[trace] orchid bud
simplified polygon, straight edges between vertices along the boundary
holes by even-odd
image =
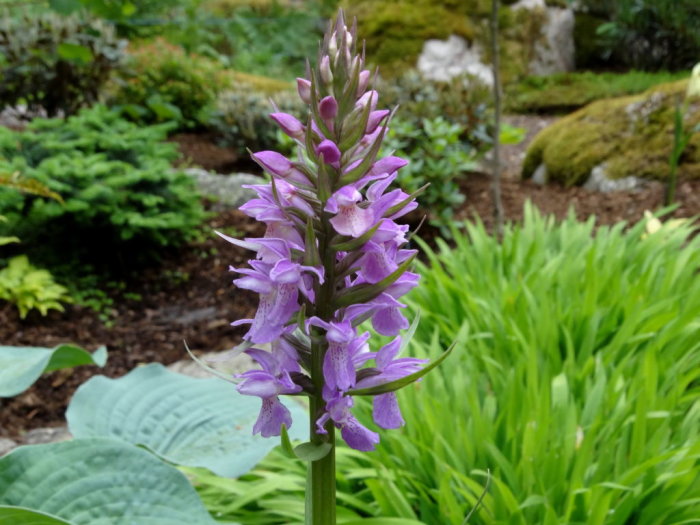
[[[283,132],[292,138],[299,140],[302,140],[304,136],[305,128],[303,124],[297,119],[291,115],[279,112],[270,114],[270,117],[279,125]]]
[[[373,133],[381,122],[391,112],[388,110],[380,110],[376,111],[372,111],[369,116],[366,128],[365,133],[369,134]]]
[[[378,93],[374,90],[370,90],[363,94],[356,102],[355,107],[362,110],[369,104],[372,112],[375,110],[378,102]]]
[[[370,77],[370,70],[362,70],[359,74],[359,78],[357,91],[356,96],[361,97],[365,92],[368,86]]]
[[[316,149],[316,153],[321,156],[326,164],[333,164],[339,161],[341,156],[341,153],[336,144],[332,140],[325,139],[318,145]]]
[[[337,41],[337,33],[333,32],[330,38],[328,46],[328,50],[330,55],[334,57],[334,62],[337,57],[338,52]]]
[[[325,120],[331,120],[335,118],[337,114],[338,106],[336,99],[332,96],[327,96],[322,99],[319,104],[319,113],[321,117]]]
[[[324,55],[321,60],[319,67],[321,77],[326,84],[332,84],[333,80],[333,75],[331,69],[330,63],[330,59],[328,55]]]
[[[309,80],[302,78],[297,78],[297,88],[299,96],[305,104],[311,104],[311,83]]]
[[[273,175],[289,181],[308,185],[310,182],[306,176],[300,171],[283,155],[274,151],[262,151],[252,155],[252,158],[268,172]]]
[[[700,62],[694,66],[692,71],[690,80],[689,81],[686,94],[686,98],[689,99],[693,97],[700,97]]]

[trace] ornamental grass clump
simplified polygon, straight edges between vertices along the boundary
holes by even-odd
[[[262,398],[262,407],[253,431],[265,437],[282,435],[283,446],[292,453],[285,430],[293,424],[289,410],[278,400],[280,395],[308,395],[310,408],[310,442],[295,448],[297,456],[311,461],[307,497],[307,524],[335,524],[335,429],[350,447],[362,451],[374,450],[380,435],[360,423],[353,414],[354,395],[373,395],[373,420],[379,428],[394,429],[404,424],[394,391],[419,378],[442,360],[425,367],[426,360],[398,357],[404,345],[399,331],[410,328],[399,299],[418,284],[418,275],[408,271],[417,251],[405,248],[409,228],[394,221],[417,207],[414,196],[392,186],[399,169],[408,163],[396,156],[377,158],[391,118],[391,111],[377,108],[379,94],[370,88],[370,71],[364,69],[364,55],[357,52],[355,29],[348,30],[341,13],[324,38],[316,68],[307,67],[307,78],[297,79],[298,94],[309,109],[305,123],[287,113],[275,112],[269,116],[300,145],[298,159],[290,159],[275,151],[260,151],[251,156],[272,178],[269,184],[250,186],[258,195],[240,209],[268,227],[263,238],[233,239],[219,234],[230,242],[257,252],[249,268],[231,268],[242,276],[234,281],[235,285],[261,294],[255,318],[236,321],[233,325],[250,324],[242,347],[262,368],[240,374],[239,392]],[[377,333],[394,338],[376,351],[371,351],[368,332],[360,333],[359,326],[369,320]],[[269,344],[270,350],[256,346]]]

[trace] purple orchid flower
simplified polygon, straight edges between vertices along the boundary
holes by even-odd
[[[401,298],[418,284],[418,275],[405,270],[417,251],[406,249],[408,227],[395,221],[418,206],[412,196],[398,188],[398,174],[408,161],[397,156],[377,157],[380,143],[390,124],[391,111],[378,107],[379,93],[370,87],[371,77],[353,34],[340,19],[324,41],[319,64],[307,78],[297,78],[297,91],[309,110],[302,119],[276,110],[270,116],[300,149],[294,161],[275,151],[260,151],[251,156],[272,178],[271,183],[249,186],[257,195],[240,209],[266,226],[264,237],[236,240],[221,234],[227,241],[256,252],[248,267],[232,269],[240,274],[233,284],[259,294],[259,305],[254,317],[232,323],[251,325],[243,340],[253,344],[271,343],[271,350],[247,349],[262,368],[240,374],[239,392],[262,398],[262,408],[254,430],[264,436],[279,435],[282,425],[291,426],[290,414],[279,401],[280,394],[308,395],[311,401],[311,442],[332,441],[336,427],[347,444],[358,450],[373,450],[380,436],[359,422],[352,412],[354,391],[378,389],[373,402],[373,421],[381,428],[398,428],[403,422],[395,392],[386,390],[388,384],[416,373],[424,366],[425,360],[397,357],[401,345],[400,332],[409,326]],[[370,333],[358,329],[367,320],[379,334],[396,338],[374,353]]]

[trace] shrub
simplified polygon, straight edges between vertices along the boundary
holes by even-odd
[[[490,134],[490,121],[491,117],[489,106],[492,97],[490,89],[474,78],[469,76],[457,77],[448,82],[438,82],[426,80],[415,70],[409,70],[400,76],[392,79],[381,80],[378,89],[382,94],[382,104],[388,107],[400,106],[399,114],[402,120],[408,120],[418,125],[425,119],[444,118],[450,122],[461,126],[460,138],[476,148],[485,147],[485,137]]]
[[[610,21],[598,27],[605,58],[623,65],[646,70],[675,69],[691,68],[696,62],[700,53],[700,35],[697,30],[700,25],[700,4],[695,0],[622,0],[601,4],[600,0],[586,0],[593,12],[601,13]]]
[[[70,301],[67,289],[55,282],[50,272],[34,267],[25,255],[19,255],[10,259],[7,266],[0,270],[0,299],[7,301],[17,306],[21,319],[25,318],[29,311],[35,309],[45,316],[50,309],[64,311],[61,303]]]
[[[223,88],[225,80],[220,65],[209,59],[195,55],[189,55],[181,48],[159,38],[150,43],[131,47],[125,67],[115,79],[110,98],[110,102],[123,114],[134,121],[145,124],[169,121],[174,121],[181,127],[193,127],[207,122],[218,92]]]
[[[83,105],[94,103],[113,69],[118,65],[122,56],[123,43],[116,39],[113,29],[104,23],[93,20],[84,20],[74,16],[65,17],[49,14],[25,14],[12,17],[6,15],[0,22],[0,105],[14,105],[24,103],[34,110],[42,108],[51,116],[58,113],[73,114]]]
[[[249,149],[255,151],[274,149],[279,145],[278,131],[279,127],[269,116],[274,110],[270,102],[272,99],[280,110],[294,115],[304,122],[307,116],[302,113],[307,110],[294,91],[280,91],[272,95],[244,87],[242,89],[221,94],[217,103],[218,108],[215,116],[212,120],[213,125],[221,135],[226,145],[234,148],[243,154]]]
[[[203,212],[192,179],[184,173],[172,169],[170,163],[177,155],[175,145],[162,142],[169,126],[141,127],[124,120],[103,106],[96,106],[68,119],[35,119],[22,133],[0,128],[0,171],[19,171],[62,196],[64,203],[35,196],[20,195],[7,189],[0,189],[0,213],[8,217],[8,229],[29,243],[37,252],[41,249],[64,260],[79,254],[91,260],[101,258],[116,265],[122,256],[132,261],[142,256],[154,255],[157,248],[175,245],[192,238],[203,217]]]
[[[396,151],[398,156],[410,161],[399,173],[400,184],[409,192],[414,192],[426,184],[430,184],[421,196],[420,202],[423,207],[430,210],[433,223],[448,231],[446,227],[450,222],[454,210],[465,200],[456,181],[466,172],[475,168],[477,152],[466,143],[459,141],[464,128],[440,117],[433,119],[423,119],[418,126],[408,121],[394,121],[385,143],[385,150]]]

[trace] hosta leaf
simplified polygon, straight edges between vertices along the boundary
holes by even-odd
[[[70,523],[59,518],[40,512],[20,507],[10,506],[0,506],[0,524],[15,525],[71,525]]]
[[[164,463],[147,451],[113,439],[97,438],[19,447],[0,460],[0,505],[21,507],[32,509],[65,519],[73,525],[206,525],[215,524],[184,475],[173,467]]]
[[[171,372],[158,363],[134,369],[126,376],[116,379],[98,376],[92,378],[78,389],[66,413],[70,431],[76,437],[82,438],[102,436],[116,438],[131,443],[145,446],[163,458],[179,465],[204,467],[221,476],[236,477],[246,472],[265,456],[277,444],[276,440],[252,435],[252,428],[260,410],[260,400],[255,397],[240,395],[234,385],[214,378],[198,379]],[[308,431],[306,410],[295,402],[288,402],[294,423],[288,434],[293,439],[305,439]]]
[[[42,373],[75,366],[90,364],[104,366],[107,359],[107,352],[105,347],[100,347],[92,354],[74,345],[65,344],[52,348],[0,346],[0,397],[9,397],[17,395],[27,389],[40,377]]]

